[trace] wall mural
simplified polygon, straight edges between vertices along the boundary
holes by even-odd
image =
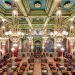
[[[30,45],[28,40],[24,40],[23,43],[23,52],[30,52]]]
[[[51,52],[52,52],[53,46],[53,40],[47,40],[45,44],[45,47],[46,51]]]
[[[67,44],[66,42],[67,46],[67,50],[69,54],[70,52],[74,57],[75,55],[75,38],[72,38],[68,37],[67,40]]]

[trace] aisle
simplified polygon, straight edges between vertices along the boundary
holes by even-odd
[[[28,58],[29,57],[24,57],[20,63],[20,67],[21,66],[23,62],[27,62]],[[17,75],[17,71],[15,71],[13,75]],[[6,73],[5,71],[3,75],[7,75],[7,71]],[[25,70],[24,74],[27,74]],[[18,71],[20,68],[19,66]],[[11,68],[12,67],[8,68],[11,69]]]
[[[56,64],[52,57],[47,57],[48,63],[51,62],[54,64],[52,65],[56,65]],[[48,65],[48,75],[52,75],[51,71]],[[58,75],[62,75],[61,71],[58,71]]]
[[[33,75],[42,75],[41,72],[41,63],[39,62],[35,62],[34,67],[34,71]]]

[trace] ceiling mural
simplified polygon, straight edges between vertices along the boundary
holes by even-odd
[[[37,24],[39,21],[39,25],[41,23],[44,23],[45,19],[45,16],[44,18],[42,17],[32,17],[34,18],[30,18],[33,24],[34,23],[36,22]]]
[[[28,24],[25,18],[26,17],[19,17],[18,19],[20,24]]]
[[[71,15],[71,13],[75,13],[75,11],[72,9],[75,9],[75,0],[61,0],[61,2],[55,2],[59,0],[18,0],[20,1],[14,0],[0,0],[0,12],[4,13],[2,15],[6,17],[7,19],[12,20],[12,12],[11,14],[13,7],[13,6],[17,4],[18,11],[19,15],[19,23],[22,24],[21,27],[22,29],[29,28],[31,27],[29,25],[31,24],[32,27],[36,29],[38,28],[39,30],[39,28],[41,29],[45,26],[47,27],[44,27],[49,29],[50,27],[50,29],[54,27],[55,23],[55,14],[58,7],[60,6],[62,11],[63,11],[62,14],[63,15],[62,18],[63,21],[67,20],[67,17],[68,19]],[[17,1],[16,3],[14,2]]]
[[[75,0],[62,0],[61,5],[62,9],[66,10],[70,10],[70,8],[71,8],[74,3],[75,5]]]
[[[46,5],[47,1],[48,0],[28,0],[30,5],[30,8],[33,10],[45,10]]]
[[[14,4],[13,0],[0,0],[0,6],[4,7],[6,10],[11,10],[12,9],[12,5],[14,5]]]

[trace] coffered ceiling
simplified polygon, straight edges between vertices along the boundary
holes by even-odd
[[[29,28],[38,29],[45,29],[43,28],[49,29],[53,28],[55,24],[55,13],[59,6],[60,8],[61,6],[62,14],[62,21],[64,25],[65,21],[67,22],[67,19],[72,16],[75,12],[75,0],[0,0],[0,11],[1,15],[7,19],[8,21],[12,21],[12,14],[13,6],[17,5],[18,10],[19,14],[19,18],[18,19],[22,29],[31,29]]]

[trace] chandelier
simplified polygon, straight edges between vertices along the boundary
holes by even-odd
[[[10,40],[13,42],[18,42],[20,39],[21,38],[24,36],[24,33],[21,31],[18,19],[18,13],[17,9],[14,9],[12,12],[12,25],[10,30],[6,32],[5,31],[5,35],[9,36]]]
[[[0,29],[0,40],[3,41],[7,40],[8,39],[4,34],[5,30],[5,26],[6,20],[4,17],[0,16],[0,22],[1,20]]]
[[[59,42],[64,40],[62,39],[68,35],[68,32],[65,30],[63,30],[62,21],[61,17],[62,15],[60,8],[56,13],[56,21],[55,19],[56,23],[56,24],[53,32],[50,32],[50,36],[53,38],[57,38],[58,43]]]

